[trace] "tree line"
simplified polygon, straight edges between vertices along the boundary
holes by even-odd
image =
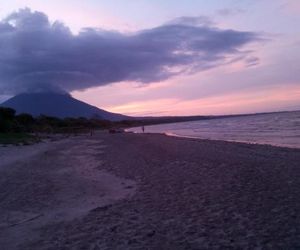
[[[50,133],[69,133],[86,132],[92,129],[101,129],[124,128],[140,126],[168,123],[210,119],[213,117],[207,116],[201,116],[161,117],[144,117],[134,118],[130,120],[114,121],[104,120],[97,118],[91,118],[89,119],[84,117],[74,118],[59,118],[50,116],[42,115],[35,117],[29,114],[23,113],[18,115],[14,109],[5,107],[0,107],[0,133],[20,133],[18,132],[27,133],[41,132]]]
[[[0,133],[32,133],[36,132],[55,133],[62,133],[83,132],[89,129],[106,129],[111,127],[114,125],[111,121],[95,119],[88,119],[83,117],[77,118],[66,118],[62,119],[60,118],[43,115],[37,117],[33,117],[32,115],[24,113],[20,114],[16,114],[16,112],[13,108],[0,107]]]

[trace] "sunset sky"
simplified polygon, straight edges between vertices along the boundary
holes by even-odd
[[[159,0],[111,0],[107,1],[95,0],[53,0],[49,1],[31,0],[11,0],[0,3],[0,98],[0,102],[18,93],[32,91],[68,91],[76,98],[103,109],[128,115],[189,115],[245,113],[300,109],[300,0],[187,0],[183,1]]]

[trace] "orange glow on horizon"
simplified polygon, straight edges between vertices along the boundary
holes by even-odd
[[[117,106],[103,107],[106,109],[113,112],[139,116],[148,115],[213,115],[246,113],[270,111],[276,111],[287,108],[297,101],[300,107],[300,87],[293,89],[287,89],[281,86],[276,89],[256,91],[245,93],[239,93],[216,96],[209,97],[193,100],[183,100],[172,98],[161,99],[146,101],[132,102]]]

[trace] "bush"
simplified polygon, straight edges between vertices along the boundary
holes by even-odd
[[[0,107],[0,132],[8,132],[12,131],[15,127],[15,119],[14,121],[16,111],[15,110],[10,108]]]

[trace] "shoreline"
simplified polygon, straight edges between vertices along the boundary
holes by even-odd
[[[281,147],[296,148],[300,148],[300,129],[297,125],[300,121],[299,111],[278,115],[274,114],[265,115],[261,116],[255,115],[251,118],[243,117],[223,118],[217,121],[215,119],[173,123],[165,124],[158,124],[146,126],[144,130],[148,133],[161,133],[178,137],[228,141],[233,142],[239,142],[251,144],[263,144]],[[131,131],[141,133],[141,126],[128,128],[127,131]]]
[[[0,243],[5,246],[10,241],[15,244],[15,249],[29,250],[42,249],[199,249],[256,249],[298,249],[300,240],[300,150],[287,148],[231,142],[172,137],[160,134],[141,134],[127,133],[111,134],[99,131],[93,136],[82,136],[51,144],[52,149],[0,170],[0,188],[7,193],[0,202],[0,212],[22,223],[10,228],[1,228]],[[68,220],[59,212],[57,217],[37,217],[40,211],[54,211],[58,207],[64,207],[63,213],[73,215]]]
[[[266,143],[253,142],[238,140],[229,140],[215,139],[211,139],[198,137],[179,135],[173,133],[163,132],[144,132],[146,133],[130,131],[125,131],[125,133],[142,134],[149,134],[149,135],[153,134],[162,135],[170,137],[181,138],[192,139],[199,140],[210,141],[215,142],[213,141],[220,142],[237,143],[253,145],[268,146],[279,148],[293,149],[297,149],[300,150],[300,147],[294,147],[285,145]]]
[[[213,139],[203,138],[190,136],[186,136],[169,133],[160,133],[167,136],[183,138],[196,139],[203,140],[214,141],[218,141],[234,143],[238,143],[254,145],[259,145],[270,146],[280,148],[297,149],[299,149],[300,151],[300,147],[294,147],[281,144],[264,143],[254,142],[238,140],[231,140]],[[160,134],[159,132],[158,134]]]
[[[290,149],[300,150],[300,147],[297,147],[289,146],[281,144],[263,143],[246,141],[238,140],[226,140],[220,139],[204,138],[193,136],[178,135],[174,133],[162,132],[141,132],[127,131],[127,129],[126,128],[124,133],[133,134],[145,134],[152,135],[150,134],[159,135],[170,137],[189,139],[200,140],[204,141],[219,142],[235,143],[242,144],[250,145],[265,146],[269,146],[277,148],[281,148]],[[74,138],[82,136],[87,136],[88,138],[89,133],[82,133],[84,134],[74,136],[70,135],[66,136],[62,136],[61,138],[54,140],[44,140],[28,145],[24,145],[4,144],[0,144],[0,157],[4,156],[2,151],[1,153],[1,148],[6,149],[9,151],[10,148],[15,149],[24,147],[25,148],[29,148],[30,146],[41,145],[45,145],[45,149],[46,148],[46,144],[51,143],[58,141],[58,142],[65,139],[72,137]],[[106,131],[104,130],[98,130],[98,133],[106,133]],[[38,147],[40,146],[35,146]],[[1,163],[0,166],[1,168]]]

